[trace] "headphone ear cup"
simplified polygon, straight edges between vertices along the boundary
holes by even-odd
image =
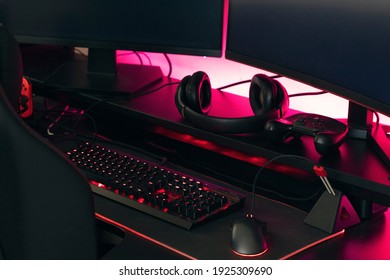
[[[175,99],[175,103],[178,110],[180,114],[184,117],[183,111],[187,105],[185,90],[189,80],[191,79],[191,76],[185,76],[180,82],[176,90]]]
[[[279,81],[275,80],[273,80],[276,85],[278,91],[277,96],[277,101],[276,108],[278,112],[278,114],[276,117],[276,118],[280,118],[284,116],[287,112],[289,109],[289,98],[288,93],[286,89]]]
[[[255,115],[260,115],[267,119],[278,118],[282,117],[288,109],[289,105],[289,101],[288,97],[287,92],[283,86],[277,81],[263,74],[257,74],[252,78],[250,86],[249,95],[250,104],[253,111]]]
[[[211,85],[209,77],[204,71],[199,71],[194,73],[188,81],[185,90],[185,99],[189,107],[194,111],[198,113],[208,114],[211,106],[211,102],[212,92]]]

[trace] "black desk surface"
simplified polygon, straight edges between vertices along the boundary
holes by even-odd
[[[120,224],[124,228],[128,228],[144,235],[162,244],[156,246],[167,246],[178,252],[176,256],[172,255],[173,258],[179,258],[183,257],[188,258],[208,260],[239,259],[245,259],[245,257],[240,257],[232,252],[229,247],[230,233],[231,233],[230,226],[232,221],[243,216],[248,209],[249,199],[244,210],[230,214],[194,228],[189,231],[167,223],[144,214],[124,206],[117,204],[98,195],[95,195],[96,212],[101,215]],[[306,213],[288,206],[259,197],[257,197],[256,204],[255,216],[267,224],[267,229],[266,233],[269,245],[269,250],[263,255],[254,258],[256,259],[280,259],[295,253],[305,247],[313,244],[329,237],[331,235],[303,223]],[[108,256],[108,258],[128,258],[127,254],[134,256],[141,255],[130,245],[123,255],[115,252]],[[123,251],[122,246],[128,246],[119,244],[117,250]],[[149,243],[145,239],[142,243]],[[148,257],[153,258],[153,254]]]
[[[253,258],[239,257],[229,249],[230,227],[231,221],[243,215],[245,210],[228,215],[224,217],[188,231],[166,223],[95,194],[96,212],[127,231],[126,239],[105,257],[113,259],[201,259],[205,260],[256,259],[270,260],[281,259],[321,259],[325,260],[330,259],[371,260],[390,259],[390,241],[388,237],[390,233],[390,214],[386,212],[347,229],[344,233],[331,235],[303,223],[306,213],[282,204],[257,196],[256,207],[256,215],[263,221],[267,223],[267,238],[270,249],[263,255]]]
[[[343,235],[325,242],[292,257],[291,259],[304,260],[302,259],[335,260],[390,260],[389,250],[390,252],[390,214],[388,210],[387,212],[371,219],[372,220],[367,220],[356,226],[347,229]]]
[[[389,205],[390,195],[388,169],[364,141],[348,139],[340,150],[340,154],[332,157],[322,158],[315,152],[312,138],[303,138],[300,143],[274,144],[264,140],[261,134],[248,136],[224,136],[201,130],[182,120],[174,105],[175,86],[168,86],[154,93],[121,101],[108,101],[100,103],[93,109],[109,113],[124,130],[136,122],[155,133],[161,128],[166,129],[206,140],[254,157],[270,158],[282,154],[297,154],[321,163],[327,168],[330,179],[335,182],[335,186],[353,195],[364,195],[370,200]],[[150,217],[96,195],[96,212],[99,214],[195,258],[204,259],[224,259],[239,258],[229,250],[228,243],[231,220],[242,215],[245,211],[234,213],[223,218],[190,231],[186,231]],[[381,214],[349,229],[343,234],[294,256],[297,259],[390,259],[389,241],[384,237],[388,234],[388,214]],[[268,237],[271,243],[269,252],[258,258],[269,259],[281,258],[330,235],[302,223],[307,213],[271,200],[257,197],[256,208],[259,218],[268,224]],[[251,111],[246,98],[223,93],[214,93],[211,115],[230,117],[247,116]],[[86,106],[114,96],[106,96],[76,92],[51,95],[46,92],[46,96],[60,99],[77,105]],[[280,162],[311,172],[311,164],[293,159],[286,158]],[[116,250],[140,256],[127,240]],[[36,79],[47,77],[46,68],[42,64]],[[183,257],[179,255],[167,253],[167,258]]]

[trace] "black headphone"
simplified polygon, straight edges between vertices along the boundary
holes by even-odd
[[[227,118],[206,116],[211,106],[212,90],[210,80],[207,74],[201,71],[197,71],[191,76],[187,76],[183,78],[177,88],[175,98],[176,107],[184,119],[188,120],[195,126],[211,132],[230,134],[248,133],[262,130],[265,122],[271,119],[281,118],[287,111],[289,107],[289,99],[286,89],[277,81],[263,74],[254,75],[251,81],[249,93],[249,100],[254,116],[235,118]]]

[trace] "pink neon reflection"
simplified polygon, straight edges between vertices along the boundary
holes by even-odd
[[[390,214],[388,210],[382,217],[374,217],[375,221],[368,221],[367,225],[369,224],[366,229],[364,223],[359,231],[352,233],[355,235],[350,237],[348,242],[346,242],[344,247],[342,251],[343,252],[341,257],[344,259],[356,259],[379,260],[390,259]]]

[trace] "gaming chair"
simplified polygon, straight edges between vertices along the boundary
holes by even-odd
[[[22,63],[17,42],[7,31],[0,23],[0,259],[97,259],[97,237],[92,194],[88,182],[84,176],[76,170],[60,152],[21,120],[16,112],[22,83]]]

